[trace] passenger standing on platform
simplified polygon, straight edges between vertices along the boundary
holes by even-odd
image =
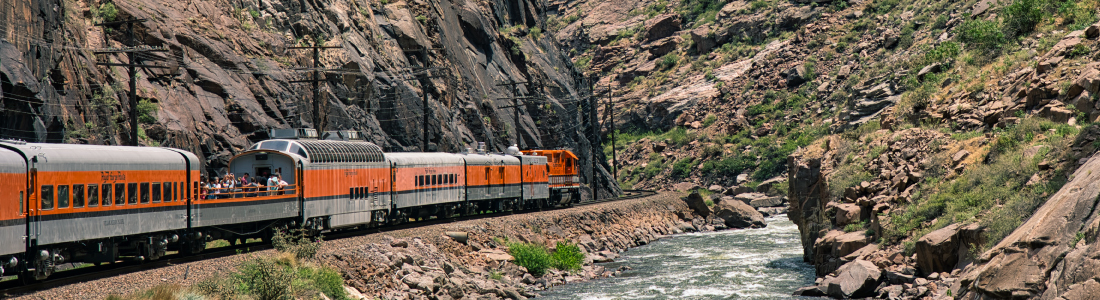
[[[249,173],[244,173],[240,180],[239,180],[244,192],[249,193],[244,196],[248,197],[252,197],[255,195],[250,193],[254,190],[253,188],[254,184],[249,176]]]
[[[273,192],[278,189],[279,183],[280,182],[279,177],[280,176],[277,172],[275,175],[269,177],[267,181],[267,183],[268,191],[272,193],[270,194],[272,195],[276,194]]]

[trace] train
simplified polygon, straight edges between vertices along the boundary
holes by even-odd
[[[574,205],[581,199],[576,156],[569,150],[520,150],[513,145],[504,153],[488,153],[482,143],[459,153],[386,153],[376,144],[343,134],[344,138],[318,138],[312,129],[272,129],[269,139],[260,141],[230,159],[226,173],[210,177],[250,178],[254,184],[217,188],[204,180],[198,155],[175,148],[33,143],[0,139],[0,273],[33,280],[46,279],[64,263],[114,263],[122,260],[153,261],[175,251],[187,254],[202,252],[209,241],[259,238],[268,243],[276,230],[299,229],[314,233],[353,228],[368,228],[433,218],[445,218],[489,212],[516,211]]]

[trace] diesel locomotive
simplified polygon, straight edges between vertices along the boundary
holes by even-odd
[[[573,205],[580,200],[576,156],[568,150],[519,150],[513,146],[504,153],[487,153],[483,144],[460,153],[385,153],[377,145],[365,141],[316,139],[307,129],[305,139],[294,135],[262,141],[230,159],[227,172],[236,179],[250,173],[258,184],[213,188],[203,184],[198,156],[186,151],[172,148],[30,143],[0,139],[0,274],[18,274],[34,280],[49,277],[59,264],[72,262],[100,264],[127,259],[140,261],[157,260],[171,251],[194,253],[204,250],[208,241],[259,238],[269,241],[276,229],[300,228],[315,232],[396,224],[412,220]],[[266,176],[277,176],[278,185],[262,185]]]

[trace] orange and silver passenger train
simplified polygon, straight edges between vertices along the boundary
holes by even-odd
[[[211,189],[202,182],[198,157],[187,151],[170,148],[27,143],[0,139],[0,274],[18,274],[30,279],[45,279],[62,263],[76,262],[100,264],[129,259],[141,261],[158,259],[170,251],[193,253],[202,251],[209,240],[259,238],[268,241],[276,229],[303,228],[313,232],[401,223],[420,218],[442,218],[480,213],[568,206],[579,201],[577,157],[567,150],[530,150],[521,152],[513,146],[505,153],[486,153],[483,146],[460,153],[385,153],[372,142],[296,138],[264,140],[230,159],[228,171],[235,179],[248,173],[256,184]],[[277,176],[265,186],[264,175]]]

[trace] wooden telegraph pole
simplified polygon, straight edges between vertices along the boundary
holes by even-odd
[[[318,66],[319,64],[319,54],[321,49],[331,49],[342,48],[342,46],[319,46],[315,39],[312,46],[303,46],[289,47],[286,49],[303,50],[308,49],[313,51],[313,66],[311,69],[311,79],[303,80],[290,81],[290,83],[312,83],[313,97],[312,101],[313,115],[313,125],[319,137],[323,134],[326,121],[324,109],[327,105],[322,106],[322,101],[320,95],[320,88],[319,83],[326,80],[320,78],[321,71]]]
[[[123,64],[104,62],[97,62],[96,65],[105,66],[109,66],[127,67],[129,74],[129,118],[130,124],[129,141],[130,146],[138,146],[138,131],[139,127],[137,106],[136,83],[137,77],[136,68],[161,68],[178,70],[177,67],[138,64],[135,57],[137,53],[156,52],[167,52],[167,48],[138,47],[133,28],[135,23],[142,23],[147,21],[147,19],[133,19],[120,21],[100,23],[94,25],[101,27],[123,25],[127,25],[127,34],[130,41],[131,47],[101,51],[95,51],[94,54],[126,53],[128,58],[128,63]]]

